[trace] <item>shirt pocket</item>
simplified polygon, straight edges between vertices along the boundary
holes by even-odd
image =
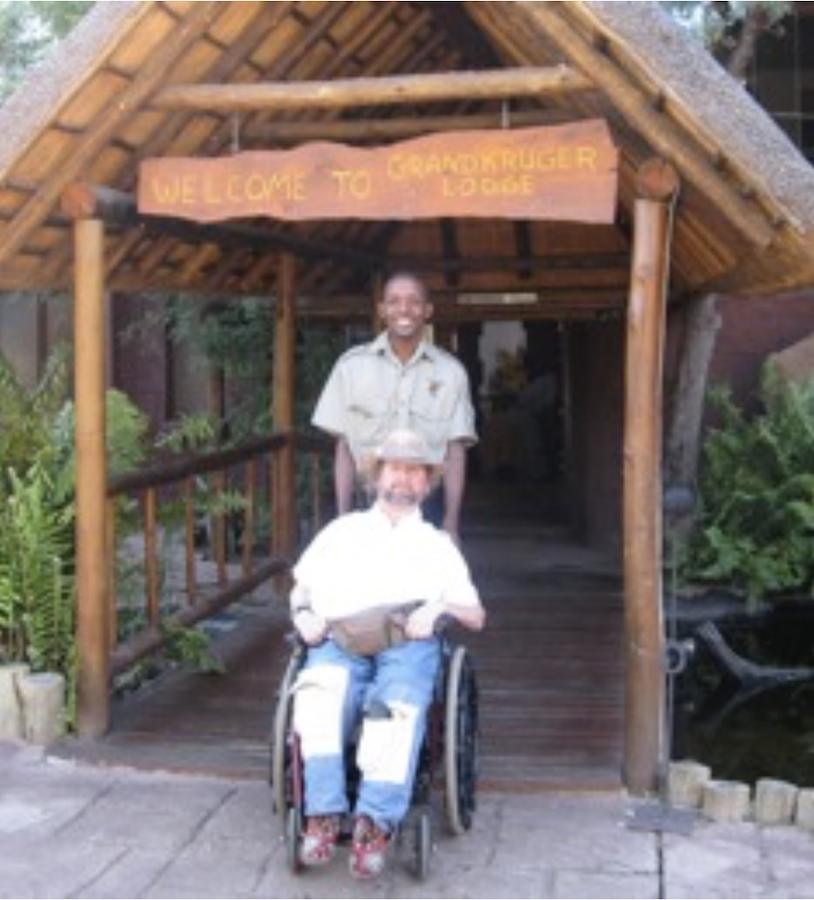
[[[456,403],[456,393],[454,384],[450,381],[424,376],[417,383],[411,402],[411,414],[419,430],[434,444],[445,444]]]
[[[357,442],[368,446],[382,442],[385,438],[389,429],[390,416],[388,403],[382,398],[361,392],[357,392],[350,401],[347,410],[351,433]]]

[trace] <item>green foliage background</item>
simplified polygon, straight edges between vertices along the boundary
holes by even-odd
[[[42,59],[55,42],[66,35],[94,4],[90,2],[82,2],[39,0],[35,3],[24,0],[3,0],[0,4],[0,103],[13,91],[27,70]]]

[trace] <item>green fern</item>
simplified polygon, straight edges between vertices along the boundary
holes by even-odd
[[[74,641],[75,601],[73,570],[73,515],[71,507],[57,508],[51,502],[52,483],[43,464],[35,462],[23,476],[9,470],[10,492],[0,511],[0,645],[6,660],[27,661],[35,671],[54,670],[69,676]]]
[[[791,591],[814,593],[814,380],[803,386],[783,383],[768,366],[760,388],[764,411],[751,419],[735,406],[728,391],[718,390],[711,397],[721,416],[721,425],[710,432],[705,443],[700,481],[701,518],[688,555],[688,576],[695,579],[725,583],[745,592],[750,601]]]
[[[55,452],[53,441],[53,424],[68,394],[70,371],[70,350],[65,346],[60,346],[51,354],[43,376],[33,390],[27,390],[17,377],[9,361],[0,352],[0,422],[4,423],[0,431],[0,502],[10,488],[6,474],[9,470],[24,472],[34,459],[42,460],[44,456]]]

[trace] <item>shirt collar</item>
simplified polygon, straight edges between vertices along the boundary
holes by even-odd
[[[387,332],[383,331],[370,344],[370,352],[376,355],[385,355],[401,363],[392,351]],[[426,339],[422,339],[418,345],[414,354],[411,358],[405,365],[409,365],[423,357],[425,357],[434,362],[438,357],[438,349]]]

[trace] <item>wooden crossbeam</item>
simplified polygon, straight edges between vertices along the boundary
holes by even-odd
[[[373,118],[345,120],[287,121],[250,123],[241,130],[240,138],[244,150],[256,145],[265,148],[275,145],[291,145],[312,140],[326,140],[355,142],[399,139],[439,132],[504,128],[503,116],[494,112],[487,113],[395,118]],[[550,109],[517,111],[508,116],[508,124],[511,128],[560,124],[574,120],[575,116],[567,111]]]
[[[593,90],[594,83],[568,65],[544,68],[519,68],[488,71],[463,71],[324,81],[250,84],[213,84],[175,85],[156,92],[149,105],[157,109],[180,111],[198,111],[226,113],[272,110],[336,109],[357,106],[397,105],[459,100],[465,101],[562,95]]]
[[[572,255],[546,255],[525,253],[514,256],[488,256],[448,258],[442,257],[389,255],[385,262],[388,271],[409,270],[423,273],[464,271],[469,272],[486,272],[524,269],[539,272],[545,272],[566,270],[583,271],[606,269],[629,274],[630,255],[624,252],[603,253]]]
[[[225,249],[250,249],[267,252],[272,248],[288,251],[307,259],[332,259],[354,266],[380,268],[384,261],[379,255],[334,243],[328,244],[283,234],[249,225],[235,224],[202,225],[176,219],[139,215],[134,196],[113,189],[81,183],[71,184],[63,193],[61,207],[63,213],[72,219],[96,218],[110,225],[141,228],[145,234],[157,234],[195,244],[217,244]]]

